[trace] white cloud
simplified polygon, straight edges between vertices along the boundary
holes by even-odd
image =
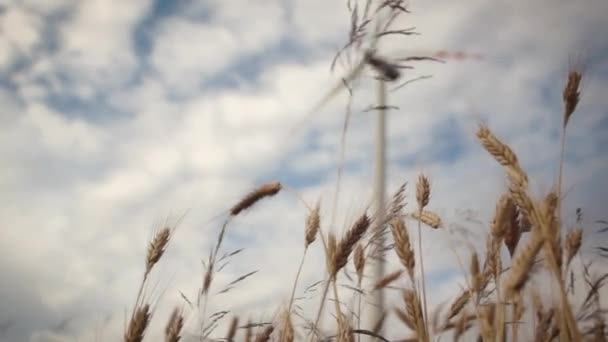
[[[103,133],[94,127],[80,120],[69,121],[59,113],[54,113],[44,106],[40,104],[32,103],[28,108],[23,119],[23,125],[35,136],[39,136],[41,140],[40,144],[48,149],[49,153],[54,154],[59,157],[64,157],[68,156],[77,158],[90,157],[96,155],[101,148],[101,137]]]
[[[226,56],[235,56],[238,52],[238,41],[225,27],[215,27],[203,24],[199,24],[176,18],[163,23],[156,36],[156,41],[152,58],[152,62],[168,84],[174,87],[180,87],[184,89],[195,87],[214,72],[225,67],[231,60],[226,60]],[[200,44],[193,44],[193,39],[199,40]],[[214,42],[213,49],[208,43]]]
[[[70,20],[61,27],[62,55],[58,62],[75,72],[84,73],[79,75],[88,82],[105,86],[115,85],[116,80],[124,80],[136,65],[136,60],[134,55],[132,31],[137,23],[149,8],[151,1],[145,0],[138,0],[124,3],[110,3],[103,1],[89,1],[80,3]]]
[[[10,66],[20,58],[29,56],[34,48],[40,43],[41,35],[42,22],[39,17],[30,13],[19,7],[9,7],[0,13],[0,65],[5,66]]]
[[[200,11],[202,15],[213,13],[212,19],[200,22],[181,17],[172,17],[163,20],[154,35],[154,46],[151,57],[152,64],[172,91],[191,95],[197,93],[200,85],[218,74],[227,72],[224,68],[252,54],[260,53],[276,44],[283,34],[282,9],[278,1],[265,1],[261,4],[252,5],[234,1],[224,1],[204,4],[201,9],[186,7],[184,11],[191,15]],[[260,20],[261,17],[273,18],[271,20]],[[246,12],[246,16],[236,14]]]
[[[52,85],[51,90],[56,94],[73,95],[86,101],[92,101],[98,93],[120,88],[129,81],[138,67],[138,60],[135,54],[133,32],[138,22],[149,9],[151,1],[139,0],[126,3],[112,3],[94,0],[79,3],[69,7],[68,15],[64,15],[61,20],[46,21],[48,36],[44,38],[51,42],[56,41],[57,49],[40,51],[41,58],[37,55],[32,60],[33,67],[19,72],[14,76],[22,90],[22,95],[37,97],[45,95],[38,83],[41,79]],[[67,8],[67,5],[58,4],[51,6],[31,9],[32,13],[41,12],[47,16],[61,8]],[[33,41],[33,30],[38,26],[35,22],[18,25],[22,31],[27,30],[32,38],[23,41],[27,43]]]
[[[345,1],[328,1],[314,0],[312,1],[296,1],[292,2],[291,15],[293,28],[298,41],[310,48],[316,49],[320,46],[326,45],[336,48],[344,44],[349,32],[350,19],[347,10]],[[358,10],[362,13],[362,7]]]
[[[45,15],[54,14],[61,10],[66,8],[69,5],[74,3],[69,0],[51,0],[47,1],[37,0],[25,0],[21,1],[11,1],[17,4],[19,4],[31,11],[33,11]]]

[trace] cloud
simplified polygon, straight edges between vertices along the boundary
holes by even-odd
[[[152,64],[171,91],[180,94],[196,94],[198,89],[210,79],[222,79],[217,75],[230,74],[230,66],[256,55],[278,43],[283,34],[283,9],[278,1],[264,1],[264,4],[249,5],[234,1],[225,2],[213,2],[197,5],[193,4],[182,9],[188,16],[167,18],[158,25],[154,34],[154,45],[150,58]],[[193,21],[192,16],[206,16],[212,12],[211,18]],[[262,15],[274,19],[260,21]]]
[[[56,103],[62,100],[71,104],[77,101],[93,101],[97,98],[122,87],[134,77],[139,66],[133,45],[132,32],[149,9],[151,2],[143,0],[120,4],[111,4],[101,1],[88,1],[71,5],[58,3],[45,5],[40,7],[29,4],[22,11],[27,19],[39,23],[34,25],[25,22],[17,26],[27,30],[28,38],[23,38],[21,45],[33,47],[36,42],[37,51],[29,51],[24,62],[27,66],[11,75],[25,97],[44,98],[52,103]]]
[[[4,67],[10,67],[15,63],[17,58],[29,55],[36,45],[40,44],[40,35],[41,22],[39,17],[29,15],[23,9],[16,7],[11,7],[1,13],[2,19],[0,30],[3,33],[0,39],[0,46],[2,49],[0,56],[0,64]]]
[[[321,198],[324,229],[342,233],[373,201],[374,113],[362,111],[375,102],[375,83],[369,82],[356,89],[346,141],[345,164],[338,207],[332,212],[340,138],[347,97],[342,94],[313,116],[303,116],[340,77],[340,69],[330,74],[328,65],[347,35],[349,17],[343,2],[267,1],[262,5],[240,1],[182,2],[165,8],[151,1],[86,3],[11,4],[3,10],[0,98],[0,151],[5,165],[0,171],[2,229],[0,233],[0,270],[10,285],[0,292],[0,300],[18,309],[0,310],[1,340],[68,340],[72,335],[84,339],[120,337],[125,312],[132,305],[141,276],[147,241],[168,215],[174,220],[189,210],[152,279],[154,299],[162,295],[148,338],[159,336],[171,309],[183,303],[178,290],[193,299],[202,279],[201,263],[215,241],[227,209],[258,184],[278,178],[290,188],[235,219],[227,229],[225,251],[244,248],[217,277],[214,290],[250,271],[260,270],[238,287],[209,301],[208,313],[227,308],[245,318],[271,320],[279,305],[287,301],[303,249],[305,202],[311,205]],[[477,142],[474,135],[479,120],[485,121],[501,139],[510,144],[529,173],[534,194],[540,197],[554,185],[559,157],[561,118],[561,94],[570,55],[579,51],[589,61],[581,103],[569,126],[565,168],[567,196],[564,209],[569,223],[576,207],[582,207],[587,227],[604,215],[608,184],[604,179],[608,156],[602,148],[606,133],[606,65],[601,60],[608,46],[591,38],[606,29],[600,15],[606,4],[594,0],[586,6],[534,4],[496,6],[479,1],[465,7],[446,2],[414,3],[402,25],[415,26],[423,35],[388,41],[381,49],[388,57],[445,49],[461,49],[484,55],[482,60],[418,63],[413,71],[403,71],[406,78],[432,73],[433,77],[389,94],[389,101],[401,109],[388,112],[388,194],[407,181],[408,211],[415,207],[415,178],[421,170],[430,177],[432,189],[430,208],[442,216],[446,226],[440,230],[423,229],[424,260],[432,306],[454,297],[464,280],[451,248],[467,264],[471,247],[483,253],[486,234],[498,196],[507,189],[503,170]],[[297,295],[323,277],[324,261],[319,241],[308,253]],[[319,300],[317,291],[299,304],[308,317],[314,317]],[[196,333],[196,312],[189,312],[188,332]],[[413,237],[417,238],[417,224],[407,221]],[[467,239],[458,228],[466,228],[471,236]],[[390,303],[401,299],[395,290]],[[399,267],[393,258],[387,269]],[[221,321],[217,331],[222,332],[227,321]]]

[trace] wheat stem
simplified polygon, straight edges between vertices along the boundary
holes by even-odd
[[[307,253],[308,247],[305,247],[296,275],[291,294],[288,307],[287,312],[289,315],[291,313],[291,309],[294,299],[296,289],[303,266],[305,259]]]
[[[423,309],[424,307],[423,319],[425,327],[428,325],[426,323],[428,318],[427,313],[427,302],[426,295],[425,276],[423,256],[422,249],[422,235],[421,222],[422,221],[418,220],[418,246],[420,262],[420,267],[422,287],[421,289],[423,301]],[[422,209],[420,209],[420,213],[422,213]],[[428,331],[427,334],[428,337]]]

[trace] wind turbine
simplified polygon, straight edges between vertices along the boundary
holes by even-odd
[[[331,88],[313,108],[304,115],[303,121],[308,119],[341,92],[347,89],[347,85],[358,79],[365,67],[369,66],[377,72],[377,98],[375,131],[374,180],[373,202],[376,222],[382,222],[385,212],[386,184],[386,159],[387,89],[387,82],[394,82],[401,77],[399,65],[387,61],[377,55],[376,50],[378,39],[383,33],[380,28],[380,22],[376,22],[376,29],[373,33],[370,47],[366,49],[361,59],[341,81]],[[480,59],[480,55],[474,55],[459,51],[455,52],[443,50],[429,52],[426,57],[411,57],[398,59],[403,62],[422,60],[430,60],[439,61],[445,59],[463,60],[468,59]],[[373,305],[367,309],[367,324],[370,329],[381,320],[385,310],[384,297],[382,291],[374,291],[370,294]],[[385,275],[383,258],[378,258],[371,266],[373,281],[380,279]],[[377,234],[374,248],[381,252],[384,250],[384,239],[382,234]],[[390,31],[399,34],[413,34],[408,30]],[[288,132],[288,136],[292,136],[294,129],[302,126],[301,122]],[[386,4],[392,2],[395,7],[399,4],[399,0],[386,0]],[[326,293],[324,293],[319,313],[320,317]],[[403,85],[418,79],[429,78],[424,76],[412,80],[406,81]],[[415,51],[421,55],[426,54],[422,51]],[[389,22],[393,19],[389,16]],[[385,24],[384,29],[389,26]]]

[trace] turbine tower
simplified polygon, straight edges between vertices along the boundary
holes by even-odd
[[[375,134],[375,157],[374,180],[374,193],[375,215],[376,223],[381,223],[384,219],[385,207],[386,175],[386,88],[384,79],[380,78],[378,81],[378,108],[376,117]],[[383,290],[371,292],[371,305],[368,310],[369,316],[368,326],[371,330],[381,319],[384,311],[384,301]],[[384,246],[384,236],[379,234],[374,249],[377,253],[378,258],[372,263],[373,271],[372,269],[373,280],[376,281],[384,276],[384,261],[382,257]],[[376,228],[383,229],[380,224]],[[371,336],[370,341],[375,340]],[[377,332],[382,335],[381,331]]]

